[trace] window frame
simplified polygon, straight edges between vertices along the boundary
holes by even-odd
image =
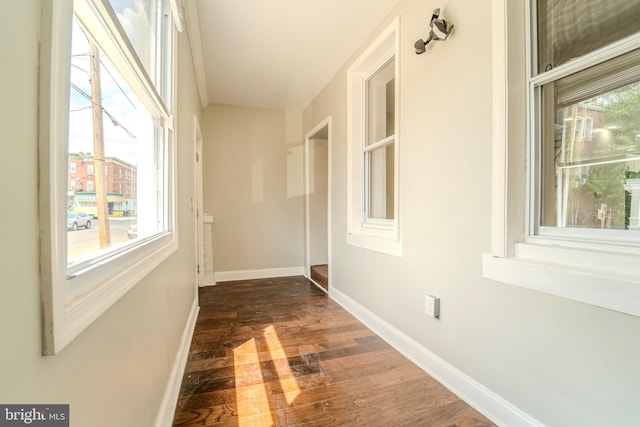
[[[400,105],[399,99],[400,87],[400,18],[396,17],[390,24],[353,63],[347,71],[347,87],[348,165],[348,199],[347,203],[348,219],[347,244],[395,256],[402,257],[402,246],[399,223],[400,210],[399,193],[399,152],[400,142],[399,127]],[[392,60],[395,59],[394,69],[395,87],[395,109],[393,142],[389,142],[387,137],[367,147],[367,81]],[[367,153],[390,143],[394,144],[394,212],[393,219],[377,219],[368,217],[369,188],[368,181],[369,169],[365,163]]]
[[[569,75],[585,67],[598,64],[640,47],[640,34],[628,37],[540,75],[532,78],[533,67],[531,42],[532,32],[533,0],[517,5],[507,0],[493,0],[493,89],[492,246],[491,253],[483,254],[483,277],[505,283],[640,317],[640,247],[591,239],[577,239],[573,236],[548,234],[541,236],[536,234],[535,194],[537,190],[531,171],[536,168],[535,119],[533,87],[549,79]],[[518,42],[525,40],[526,50],[523,58]],[[519,208],[523,201],[527,204],[524,209]],[[524,17],[524,26],[517,22]],[[516,31],[520,28],[525,31],[521,34]]]
[[[73,276],[67,276],[67,241],[66,218],[68,169],[68,131],[69,87],[71,47],[71,31],[74,12],[74,2],[70,0],[43,3],[42,33],[40,55],[40,151],[39,159],[40,181],[39,202],[41,251],[40,261],[41,302],[43,314],[43,355],[56,355],[94,321],[178,248],[176,221],[176,173],[175,143],[172,110],[157,101],[157,92],[140,78],[137,90],[143,90],[147,97],[144,105],[155,104],[154,111],[162,117],[166,136],[164,149],[167,153],[166,177],[167,181],[167,229],[96,262],[84,271],[74,271]],[[91,9],[101,30],[120,31],[119,24],[115,25],[107,19],[110,9],[107,0],[75,0],[76,4]],[[176,50],[175,27],[169,25],[170,45],[165,47],[171,69],[170,84],[170,101],[175,106],[175,91],[176,63],[169,58],[175,58]],[[125,56],[120,58],[134,75],[137,65]]]

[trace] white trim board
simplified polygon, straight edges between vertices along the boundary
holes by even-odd
[[[196,294],[180,341],[176,357],[170,373],[169,380],[166,387],[155,424],[155,427],[168,427],[172,425],[180,389],[185,369],[190,347],[191,341],[195,327],[200,307],[199,307],[197,294]]]
[[[297,267],[274,268],[266,269],[243,270],[233,271],[229,271],[215,272],[215,282],[261,279],[266,278],[286,277],[293,276],[305,276],[305,270],[303,266],[299,266]]]
[[[201,32],[199,22],[199,12],[196,0],[184,0],[183,5],[185,12],[185,18],[190,47],[192,55],[195,77],[202,108],[205,109],[209,103],[203,52]]]
[[[508,128],[508,86],[507,63],[507,37],[506,0],[492,0],[492,7],[492,68],[493,72],[492,77],[493,93],[492,112],[493,116],[492,125],[493,142],[492,149],[492,255],[498,257],[505,257],[507,253],[507,184],[508,146],[507,142]]]
[[[515,427],[542,427],[542,423],[519,409],[442,359],[340,291],[332,286],[329,293],[331,298],[406,357],[474,408],[499,425]]]

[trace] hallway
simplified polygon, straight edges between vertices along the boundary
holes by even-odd
[[[219,283],[215,287],[200,288],[200,312],[193,338],[176,410],[175,426],[295,426],[299,425],[328,426],[346,425],[389,426],[485,426],[493,424],[397,352],[302,276],[282,278]]]

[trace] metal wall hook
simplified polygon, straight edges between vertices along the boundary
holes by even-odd
[[[439,19],[440,9],[436,8],[433,13],[429,24],[430,30],[427,40],[420,39],[415,42],[414,46],[416,54],[421,54],[426,51],[426,47],[432,40],[445,40],[451,32],[454,26],[443,19]]]

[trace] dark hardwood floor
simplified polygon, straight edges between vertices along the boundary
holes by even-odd
[[[492,423],[392,348],[303,277],[280,278],[219,283],[215,286],[200,289],[200,312],[192,342],[175,415],[174,426],[469,426],[488,426]]]

